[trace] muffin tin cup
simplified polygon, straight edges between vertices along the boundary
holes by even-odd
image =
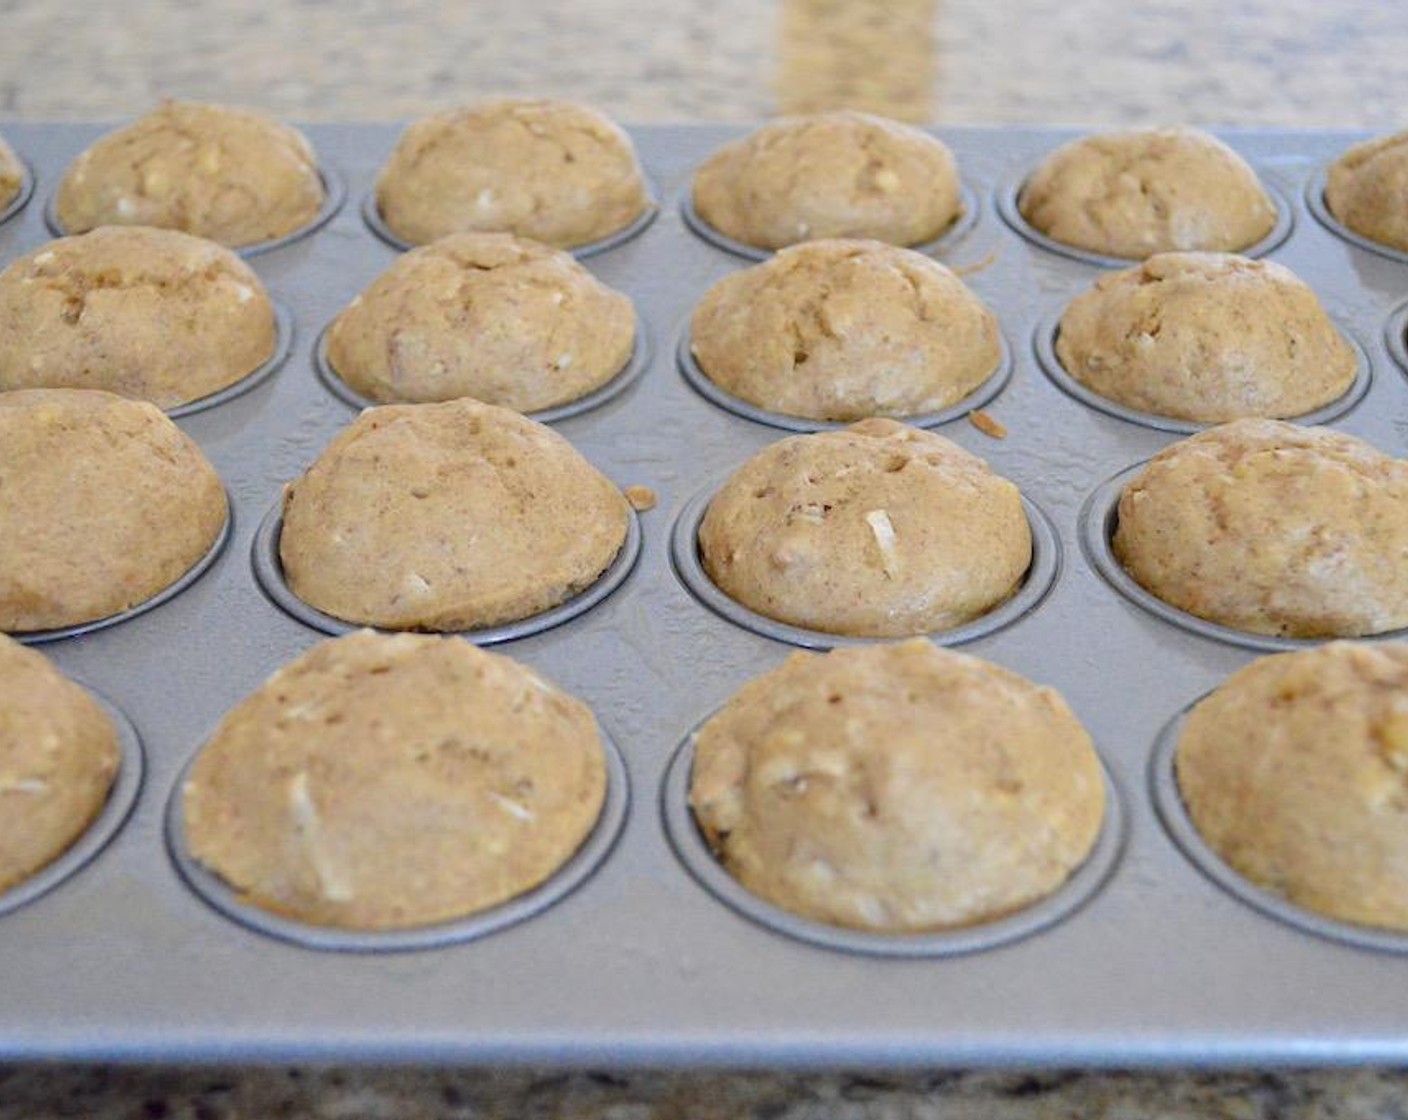
[[[589,587],[557,606],[520,620],[485,628],[455,632],[475,645],[486,646],[519,639],[551,629],[585,613],[608,597],[627,579],[639,558],[642,546],[642,534],[638,516],[632,509],[628,514],[626,538],[614,559]],[[316,609],[299,598],[288,585],[283,572],[279,549],[283,520],[281,499],[265,516],[256,532],[251,551],[252,564],[258,584],[269,599],[291,617],[307,626],[330,635],[338,636],[366,629],[394,632],[383,628],[348,622]]]
[[[659,197],[652,184],[646,180],[646,207],[642,214],[624,227],[602,238],[564,250],[579,260],[610,251],[639,236],[653,223],[660,211]],[[365,224],[380,240],[397,251],[406,252],[434,242],[418,243],[407,240],[394,232],[381,215],[374,187],[364,195],[361,209]]]
[[[758,613],[730,597],[712,581],[703,566],[698,547],[698,531],[720,484],[706,488],[688,502],[674,524],[670,545],[671,561],[677,576],[703,605],[735,625],[769,639],[808,649],[826,650],[832,648],[890,643],[902,640],[904,636],[873,637],[835,634],[788,624]],[[1021,620],[1037,608],[1054,586],[1063,562],[1059,535],[1044,512],[1026,497],[1021,498],[1032,537],[1032,561],[1016,593],[980,617],[958,626],[921,635],[940,646],[953,647],[986,637]]]
[[[652,354],[649,337],[644,325],[638,321],[633,349],[625,366],[602,385],[577,399],[545,409],[524,413],[529,418],[539,423],[550,424],[583,414],[601,406],[623,394],[638,380],[649,366]],[[332,366],[327,353],[327,338],[333,324],[329,323],[320,333],[315,346],[313,358],[315,371],[323,385],[344,404],[359,410],[400,402],[379,402],[363,396],[346,383]]]
[[[21,176],[21,182],[17,194],[4,206],[0,208],[0,227],[21,212],[29,202],[35,190],[36,177],[28,162],[17,155]]]
[[[1304,197],[1308,209],[1321,225],[1342,240],[1358,248],[1401,263],[1408,263],[1408,252],[1375,240],[1357,232],[1339,220],[1330,210],[1325,198],[1325,193],[1328,183],[1328,167],[1321,167],[1306,184]]]
[[[324,194],[323,202],[317,214],[305,225],[285,235],[240,247],[229,246],[230,250],[245,259],[286,247],[314,233],[328,223],[340,210],[346,198],[346,184],[341,174],[324,165],[319,165],[318,172]],[[47,199],[44,210],[45,225],[54,237],[71,236],[59,220],[56,209],[57,189]]]
[[[1112,874],[1124,846],[1125,822],[1120,792],[1102,761],[1101,770],[1105,791],[1105,813],[1096,841],[1084,861],[1055,892],[1012,914],[979,924],[929,932],[909,933],[881,933],[832,925],[787,911],[749,891],[719,862],[705,840],[688,802],[694,755],[694,745],[702,720],[675,750],[662,786],[661,809],[664,825],[675,855],[700,885],[721,902],[749,920],[777,934],[825,949],[887,958],[929,958],[958,956],[997,948],[1031,936],[1069,918],[1090,901]]]
[[[185,764],[169,795],[165,815],[165,834],[168,853],[185,884],[216,912],[253,931],[306,948],[325,951],[369,953],[433,949],[479,939],[539,915],[579,888],[603,864],[619,838],[627,817],[630,798],[628,771],[618,748],[606,731],[599,728],[606,769],[606,788],[602,809],[590,833],[574,854],[545,881],[523,893],[490,908],[455,919],[429,925],[387,930],[359,930],[317,925],[275,913],[253,904],[192,856],[186,844],[182,793],[198,753]]]
[[[1178,712],[1160,731],[1151,754],[1148,775],[1151,795],[1158,815],[1167,833],[1190,862],[1217,886],[1257,911],[1302,931],[1348,946],[1408,954],[1408,934],[1339,920],[1308,910],[1252,883],[1224,861],[1203,838],[1192,819],[1183,800],[1176,776],[1176,757],[1179,738],[1189,713],[1206,695]]]
[[[1030,225],[1020,211],[1018,200],[1034,168],[1014,183],[998,188],[995,194],[995,203],[998,213],[1009,227],[1033,245],[1064,257],[1102,268],[1127,268],[1138,264],[1147,257],[1132,258],[1118,257],[1084,249],[1058,241]],[[1278,188],[1259,175],[1261,185],[1276,206],[1277,216],[1272,229],[1264,238],[1239,251],[1240,255],[1254,258],[1267,255],[1288,239],[1294,226],[1294,213],[1290,202]]]
[[[1408,375],[1408,300],[1400,303],[1391,310],[1385,328],[1385,344],[1389,353],[1402,372]]]
[[[750,421],[787,431],[806,433],[842,429],[858,421],[825,421],[790,415],[762,408],[747,402],[725,390],[707,376],[692,353],[692,332],[687,324],[676,347],[677,365],[683,377],[694,391],[718,407]],[[1000,354],[997,365],[987,377],[966,396],[948,407],[935,412],[893,417],[915,427],[932,428],[960,419],[991,404],[1007,386],[1012,376],[1014,363],[1011,349],[1004,334],[998,331]]]
[[[107,698],[85,685],[84,689],[111,720],[116,730],[120,764],[103,807],[84,832],[58,857],[35,874],[0,894],[0,919],[34,901],[60,885],[78,872],[97,856],[115,836],[129,817],[139,795],[144,776],[144,753],[138,732],[123,711]]]
[[[227,515],[224,523],[208,551],[178,579],[143,602],[125,610],[102,618],[66,627],[43,630],[7,633],[10,638],[24,645],[37,645],[87,634],[120,624],[154,609],[179,595],[201,578],[220,556],[232,535],[235,503],[227,489],[225,493]]]
[[[694,205],[691,187],[686,186],[680,205],[681,214],[687,227],[700,238],[716,247],[736,256],[755,261],[765,261],[774,256],[779,250],[757,247],[731,238],[719,231],[699,215]],[[932,256],[941,255],[951,250],[975,228],[981,216],[981,200],[965,181],[959,181],[962,210],[952,223],[936,238],[906,247],[914,251]]]
[[[292,314],[282,302],[273,301],[275,320],[275,350],[269,359],[233,383],[208,395],[165,410],[169,417],[176,419],[219,406],[252,390],[274,375],[287,362],[294,340],[294,326]]]
[[[1081,509],[1079,531],[1082,549],[1089,563],[1112,588],[1134,605],[1162,620],[1201,637],[1244,648],[1269,652],[1282,652],[1321,646],[1332,638],[1298,638],[1261,634],[1238,629],[1201,618],[1168,603],[1149,592],[1128,573],[1113,552],[1112,540],[1118,525],[1118,504],[1123,489],[1143,471],[1150,460],[1145,460],[1120,472],[1099,486],[1084,502]],[[1408,639],[1408,628],[1356,637],[1361,643]]]
[[[1127,406],[1094,391],[1073,377],[1062,364],[1056,351],[1062,313],[1058,312],[1038,324],[1033,335],[1033,349],[1039,366],[1048,379],[1069,396],[1092,409],[1125,421],[1161,431],[1191,436],[1221,422],[1202,422],[1164,416]],[[1369,390],[1372,378],[1372,366],[1366,349],[1345,325],[1336,322],[1335,327],[1353,349],[1356,363],[1354,377],[1348,389],[1334,400],[1312,411],[1288,419],[1303,426],[1327,424],[1343,416],[1360,403]]]

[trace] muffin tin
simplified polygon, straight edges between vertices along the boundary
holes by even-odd
[[[1053,899],[1004,923],[909,941],[858,937],[767,913],[717,872],[683,804],[692,729],[742,684],[794,652],[794,638],[705,606],[681,578],[698,500],[782,431],[707,400],[681,372],[673,346],[709,285],[747,262],[694,233],[681,215],[693,166],[744,129],[657,126],[632,133],[662,203],[653,224],[589,258],[593,273],[632,296],[654,347],[643,373],[597,404],[554,425],[615,482],[653,488],[660,504],[639,516],[639,558],[612,591],[571,618],[498,636],[500,647],[590,703],[620,755],[616,802],[577,861],[535,895],[469,926],[404,937],[286,929],[220,894],[165,836],[182,771],[225,712],[324,633],[273,603],[255,574],[269,560],[281,486],[302,472],[351,417],[314,370],[319,333],[395,256],[349,205],[318,231],[259,254],[254,267],[293,318],[292,354],[276,375],[180,421],[222,474],[232,500],[231,542],[201,578],[135,618],[44,646],[61,668],[112,698],[142,735],[147,776],[123,771],[136,802],[128,820],[87,864],[0,917],[0,1059],[508,1062],[631,1065],[1319,1064],[1408,1060],[1407,961],[1394,938],[1307,920],[1256,900],[1191,845],[1167,781],[1164,728],[1258,651],[1209,629],[1176,625],[1117,594],[1097,567],[1109,511],[1096,500],[1102,483],[1167,446],[1176,435],[1110,415],[1070,396],[1041,370],[1034,341],[1099,270],[1015,233],[998,209],[1040,157],[1074,133],[1032,129],[944,130],[975,203],[972,225],[937,250],[1000,315],[1012,372],[985,407],[1010,433],[992,440],[959,415],[936,428],[1021,485],[1039,538],[1037,593],[1004,625],[973,634],[963,648],[1060,690],[1094,735],[1116,806],[1096,854]],[[1272,252],[1307,281],[1367,354],[1364,396],[1332,423],[1398,455],[1408,454],[1408,380],[1400,367],[1408,266],[1338,236],[1306,211],[1306,187],[1358,133],[1230,133],[1228,137],[1277,193],[1291,232]],[[35,198],[0,230],[0,265],[48,239],[42,213],[64,168],[101,127],[15,125],[5,133],[36,174]],[[397,134],[388,125],[310,127],[328,179],[364,199]]]

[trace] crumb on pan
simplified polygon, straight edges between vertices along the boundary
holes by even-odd
[[[984,271],[996,263],[1000,255],[1000,249],[994,249],[985,256],[972,264],[952,267],[952,271],[959,277],[964,278]]]
[[[969,422],[982,433],[994,439],[1005,439],[1008,433],[1007,428],[988,413],[982,410],[973,410],[968,415]]]
[[[645,512],[656,507],[658,499],[656,493],[649,487],[642,485],[633,485],[626,487],[624,494],[633,509],[639,512]]]

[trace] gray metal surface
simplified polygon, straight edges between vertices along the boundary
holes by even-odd
[[[1109,878],[1075,911],[1015,942],[952,956],[900,958],[819,946],[748,918],[704,888],[674,854],[661,811],[668,765],[690,730],[746,680],[780,662],[794,647],[743,628],[702,605],[678,578],[668,555],[672,526],[690,499],[782,433],[712,405],[685,382],[672,352],[694,304],[713,280],[747,263],[690,232],[679,210],[691,167],[740,128],[639,128],[634,134],[662,201],[659,216],[643,233],[588,260],[594,273],[632,296],[656,344],[649,368],[620,396],[554,426],[619,483],[652,486],[660,506],[641,515],[642,556],[619,589],[571,622],[499,646],[588,701],[623,755],[632,795],[622,835],[592,875],[546,910],[473,941],[416,950],[336,952],[293,944],[231,919],[187,886],[164,845],[164,813],[179,773],[226,710],[323,634],[282,611],[259,590],[250,556],[260,519],[352,414],[315,376],[311,350],[324,325],[395,257],[348,205],[317,233],[255,257],[254,267],[296,318],[294,353],[277,374],[233,400],[179,420],[221,471],[234,503],[233,540],[206,574],[168,602],[115,626],[44,646],[61,667],[108,695],[135,723],[146,750],[147,773],[129,821],[85,867],[0,921],[0,1058],[521,1062],[630,1065],[1310,1064],[1408,1061],[1408,956],[1321,937],[1250,906],[1190,860],[1160,820],[1148,782],[1155,741],[1170,719],[1257,652],[1168,622],[1127,601],[1099,575],[1080,546],[1082,505],[1101,483],[1177,438],[1094,410],[1067,395],[1038,369],[1030,339],[1098,270],[1024,240],[996,215],[995,203],[1065,131],[943,130],[982,209],[972,230],[941,252],[999,312],[1016,368],[989,410],[1010,432],[997,442],[960,419],[936,429],[986,458],[1052,519],[1065,556],[1050,593],[1021,619],[964,647],[1059,689],[1090,728],[1124,808],[1124,842]],[[1400,455],[1408,438],[1408,380],[1386,353],[1386,318],[1408,293],[1408,266],[1341,239],[1305,212],[1305,183],[1357,134],[1229,134],[1295,211],[1292,234],[1273,254],[1304,277],[1365,346],[1375,374],[1365,399],[1333,424]],[[37,172],[35,199],[0,231],[0,264],[46,240],[42,209],[67,161],[102,130],[85,126],[7,126],[6,135]],[[388,126],[310,128],[326,164],[362,199],[397,133]]]

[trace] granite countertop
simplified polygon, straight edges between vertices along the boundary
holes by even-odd
[[[779,0],[657,0],[649,6],[620,0],[478,2],[432,6],[401,0],[290,0],[282,4],[132,0],[107,18],[51,0],[0,0],[0,120],[116,119],[143,111],[161,94],[246,103],[302,120],[402,119],[487,91],[565,96],[591,101],[623,121],[740,121],[845,103],[938,123],[1145,124],[1402,127],[1408,98],[1408,25],[1398,5],[1380,0],[1145,0]],[[1390,1071],[1186,1073],[667,1074],[490,1071],[110,1068],[0,1065],[0,1120],[69,1116],[104,1118],[364,1117],[785,1118],[928,1117],[1028,1120],[1063,1117],[1234,1117],[1243,1120],[1408,1116],[1408,1073]]]

